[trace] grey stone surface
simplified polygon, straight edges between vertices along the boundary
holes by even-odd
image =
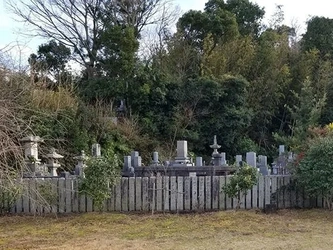
[[[195,166],[198,167],[202,167],[203,165],[202,157],[196,157],[196,162]]]
[[[95,157],[101,157],[101,148],[100,144],[96,143],[92,145],[92,156]]]
[[[236,155],[235,159],[235,163],[237,167],[239,167],[242,161],[242,155]]]
[[[256,154],[255,152],[247,152],[246,155],[246,163],[251,166],[256,168],[257,167],[257,163]]]

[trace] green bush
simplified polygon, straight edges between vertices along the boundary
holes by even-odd
[[[223,187],[223,191],[231,198],[236,198],[238,199],[237,210],[240,206],[241,199],[248,191],[248,190],[252,189],[255,184],[257,184],[258,178],[258,172],[257,168],[255,168],[244,163],[243,162],[243,166],[238,168],[238,169],[235,173],[230,179],[229,183],[228,183]]]
[[[323,195],[327,209],[333,209],[333,137],[327,137],[325,138],[319,138],[311,143],[309,149],[305,152],[303,157],[296,166],[295,172],[297,179],[299,185],[303,187],[306,193],[307,194],[312,197]]]
[[[110,197],[112,191],[112,187],[116,184],[116,180],[120,177],[119,168],[120,163],[116,155],[106,155],[105,157],[93,158],[89,159],[87,163],[87,167],[84,171],[85,178],[82,178],[79,188],[79,191],[86,194],[93,199],[96,207],[101,211],[103,208],[104,201]]]

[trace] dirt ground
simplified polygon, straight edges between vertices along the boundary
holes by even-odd
[[[284,210],[274,214],[267,215],[253,211],[235,211],[192,214],[164,214],[154,215],[107,213],[96,213],[41,217],[35,216],[10,216],[0,217],[0,249],[123,249],[233,249],[333,249],[333,212],[322,210]]]

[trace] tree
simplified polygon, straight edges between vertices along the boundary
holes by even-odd
[[[323,57],[326,55],[333,56],[333,19],[322,17],[316,16],[312,18],[307,22],[307,28],[306,32],[303,37],[301,43],[301,47],[303,51],[308,51],[312,49],[317,49],[320,51],[320,55]]]
[[[226,10],[230,11],[231,13],[235,14],[238,25],[238,29],[240,34],[244,36],[251,35],[255,37],[258,37],[262,28],[261,25],[261,21],[265,14],[264,8],[260,8],[258,4],[253,3],[248,0],[228,0],[225,5]]]
[[[183,15],[179,20],[177,24],[177,28],[180,33],[184,35],[184,38],[192,43],[194,43],[199,50],[202,50],[203,46],[203,41],[210,33],[214,41],[214,45],[218,43],[231,40],[238,35],[238,29],[236,20],[234,15],[230,12],[222,8],[218,7],[208,11],[206,8],[204,12],[191,10]]]
[[[71,53],[70,49],[64,45],[56,42],[55,40],[51,40],[49,43],[40,45],[38,48],[37,54],[31,54],[28,60],[30,65],[30,69],[32,76],[30,77],[36,78],[39,73],[49,75],[53,76],[57,82],[60,82],[62,77],[66,73],[65,70],[66,65],[69,60]]]
[[[141,31],[146,25],[154,23],[158,19],[153,19],[157,13],[159,7],[163,5],[164,0],[137,0],[133,1],[111,0],[46,0],[48,1],[40,0],[19,0],[17,1],[7,0],[7,2],[13,12],[22,20],[33,26],[35,34],[48,39],[53,39],[62,44],[71,48],[73,52],[73,59],[84,67],[86,71],[88,79],[92,78],[95,74],[94,70],[98,59],[98,56],[101,51],[101,37],[106,28],[106,25],[111,26],[116,25],[134,27],[136,33],[135,35],[138,39]]]

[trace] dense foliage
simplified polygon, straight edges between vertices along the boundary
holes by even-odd
[[[329,209],[333,209],[333,164],[332,166],[333,158],[333,137],[329,136],[330,137],[322,137],[316,140],[311,144],[309,148],[305,153],[304,158],[300,160],[299,164],[296,167],[296,174],[298,183],[302,186],[307,194],[313,197],[323,196],[325,202],[325,206]]]
[[[33,1],[23,1],[11,7],[16,14],[36,28],[38,34],[51,39],[43,45],[28,59],[31,66],[29,76],[33,84],[31,110],[22,116],[31,122],[30,126],[35,133],[47,139],[49,144],[64,149],[59,152],[72,156],[84,149],[89,152],[89,146],[94,142],[101,143],[104,151],[111,150],[121,157],[132,150],[139,150],[145,162],[150,160],[151,151],[158,150],[163,158],[173,156],[176,139],[187,139],[191,151],[208,159],[211,153],[209,146],[215,133],[228,158],[252,150],[270,156],[276,155],[276,144],[286,143],[297,153],[305,149],[310,127],[327,125],[333,118],[333,82],[331,32],[333,28],[331,18],[314,17],[308,21],[306,33],[301,38],[294,27],[285,26],[283,18],[283,8],[279,5],[268,26],[262,23],[265,13],[263,8],[247,0],[208,0],[203,11],[190,10],[178,18],[175,33],[170,25],[173,15],[168,12],[167,1],[160,0],[110,1],[99,0],[77,1],[66,7],[63,1],[54,0],[51,8],[41,0]],[[82,67],[82,73],[74,78],[67,66],[69,60],[78,62]],[[149,46],[144,43],[147,38],[144,30],[151,24],[155,24],[157,41],[149,38]],[[43,19],[45,25],[37,25]]]

